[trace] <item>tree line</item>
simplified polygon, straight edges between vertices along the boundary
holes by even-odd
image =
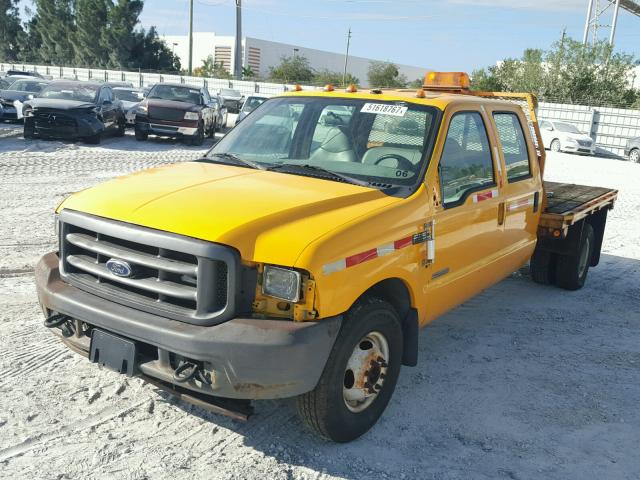
[[[154,26],[146,29],[139,26],[139,18],[144,6],[144,0],[33,0],[33,9],[27,8],[28,19],[23,22],[19,9],[19,0],[0,0],[0,61],[97,68],[146,70],[175,72],[181,69],[180,61],[160,38]]]
[[[527,49],[520,58],[508,58],[494,66],[475,71],[472,75],[472,89],[490,91],[530,92],[536,94],[540,100],[559,103],[612,106],[640,107],[640,91],[632,87],[635,71],[638,61],[633,55],[614,51],[611,45],[604,41],[587,45],[563,35],[561,39],[553,44],[549,50],[535,49]]]

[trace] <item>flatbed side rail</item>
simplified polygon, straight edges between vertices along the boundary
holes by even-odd
[[[534,94],[528,93],[498,92],[467,91],[468,94],[485,98],[492,98],[522,102],[526,102],[526,108],[523,109],[528,120],[530,128],[538,154],[538,160],[542,178],[544,178],[544,171],[546,159],[546,151],[542,139],[537,117],[536,111],[538,107],[538,102],[537,98]]]

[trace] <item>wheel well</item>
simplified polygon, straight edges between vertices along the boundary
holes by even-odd
[[[374,296],[387,302],[393,306],[399,315],[400,319],[404,319],[411,307],[411,299],[409,291],[403,281],[397,278],[391,278],[378,283],[367,290],[362,296]]]

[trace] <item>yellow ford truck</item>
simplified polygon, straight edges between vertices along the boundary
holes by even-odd
[[[295,91],[267,101],[198,160],[144,171],[108,182],[68,197],[56,210],[60,250],[42,257],[35,274],[46,325],[73,350],[123,374],[135,375],[205,408],[245,420],[252,412],[251,400],[297,397],[298,412],[309,427],[330,440],[346,443],[371,429],[391,399],[402,365],[417,365],[419,328],[530,262],[533,280],[571,290],[583,287],[589,268],[598,264],[608,210],[614,206],[616,190],[542,182],[545,155],[535,115],[534,96],[470,92],[466,74],[428,73],[422,90],[359,90],[352,86],[345,90]]]

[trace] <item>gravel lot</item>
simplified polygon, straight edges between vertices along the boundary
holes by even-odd
[[[591,271],[585,289],[572,293],[534,284],[524,269],[427,327],[421,334],[419,367],[403,369],[394,398],[378,426],[358,441],[343,446],[325,443],[303,429],[289,401],[258,402],[256,416],[247,423],[238,423],[185,404],[136,379],[129,379],[96,367],[64,347],[43,327],[31,272],[39,256],[54,248],[52,211],[66,195],[114,176],[156,165],[193,158],[206,149],[157,140],[138,144],[130,134],[124,139],[106,139],[99,148],[70,143],[22,140],[19,127],[0,123],[0,323],[0,477],[8,479],[172,479],[177,478],[304,479],[354,478],[425,479],[636,479],[640,477],[640,243],[640,165],[615,160],[551,154],[548,165],[548,179],[620,188],[620,202],[610,216],[601,266]]]

